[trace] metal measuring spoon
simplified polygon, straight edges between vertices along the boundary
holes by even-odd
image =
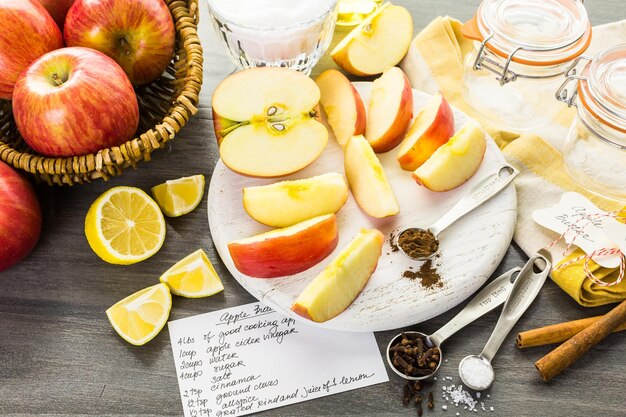
[[[430,232],[436,238],[444,230],[459,219],[485,202],[497,194],[509,184],[512,182],[519,172],[512,166],[505,164],[487,176],[479,182],[464,196],[443,216],[436,222],[427,229],[415,228],[407,228],[395,236],[394,245],[400,249],[405,255],[414,260],[420,260],[427,259],[433,256],[436,252],[426,257],[416,258],[409,256],[404,249],[399,245],[399,240],[402,235],[410,231],[417,231]]]
[[[480,317],[496,308],[505,302],[517,277],[516,273],[522,270],[518,267],[510,270],[495,279],[484,288],[452,319],[447,324],[431,335],[426,335],[423,333],[415,331],[410,331],[402,333],[394,337],[387,346],[387,360],[392,370],[402,377],[409,380],[422,380],[427,379],[435,375],[441,365],[443,358],[441,348],[442,343],[459,330]],[[408,376],[402,373],[393,365],[391,357],[391,349],[394,344],[404,334],[419,335],[425,339],[426,348],[437,347],[440,351],[438,367],[430,374],[421,376]]]
[[[486,389],[491,385],[495,377],[491,362],[507,335],[538,294],[551,270],[551,256],[545,249],[541,249],[527,262],[519,274],[507,299],[495,328],[483,350],[479,355],[471,355],[464,358],[459,365],[459,372],[461,380],[470,388],[479,391]]]

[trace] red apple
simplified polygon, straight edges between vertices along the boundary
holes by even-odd
[[[450,106],[442,94],[437,94],[432,97],[415,119],[399,148],[397,159],[402,169],[410,171],[413,171],[426,162],[435,151],[449,140],[454,135],[455,127],[453,112]]]
[[[133,87],[122,69],[111,59],[98,51],[75,47],[62,49],[48,53],[33,63],[17,80],[14,93],[13,110],[16,124],[23,138],[33,150],[45,156],[67,157],[88,154],[108,147],[117,146],[132,138],[137,130],[139,118],[138,104]]]
[[[405,133],[411,122],[413,114],[413,95],[410,83],[403,71],[397,67],[391,67],[383,72],[382,76],[372,82],[370,101],[367,114],[365,136],[375,152],[380,153],[386,152],[394,148],[403,140]]]
[[[40,206],[31,186],[25,179],[5,163],[0,162],[0,272],[14,265],[23,259],[33,250],[40,236],[42,221]]]
[[[237,269],[242,273],[254,278],[272,278],[295,274],[311,268],[332,253],[338,242],[338,228],[335,214],[329,214],[310,219],[286,228],[278,229],[228,243],[229,252]]]
[[[11,100],[14,86],[19,75],[36,59],[48,52],[63,47],[63,41],[61,33],[55,22],[42,5],[35,0],[0,0],[0,22],[2,26],[0,33],[0,99]]]
[[[64,24],[67,12],[74,2],[76,0],[38,0],[46,9],[53,18],[59,27],[59,28],[63,29]]]
[[[175,32],[173,20],[169,10],[162,0],[77,0],[68,13],[65,24],[64,35],[67,46],[82,46],[99,50],[115,60],[124,70],[133,84],[137,85],[151,82],[162,75],[172,58],[175,45]]]

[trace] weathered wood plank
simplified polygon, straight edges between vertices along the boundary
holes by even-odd
[[[168,337],[166,330],[144,348],[128,346],[111,329],[104,314],[106,308],[129,293],[157,282],[159,275],[178,259],[200,247],[206,248],[224,282],[226,292],[208,299],[190,300],[175,297],[172,320],[250,302],[254,299],[232,279],[218,258],[210,238],[205,201],[191,214],[168,222],[168,236],[162,251],[147,261],[129,268],[105,264],[94,255],[83,236],[84,217],[90,204],[101,193],[113,185],[136,185],[146,190],[166,179],[199,173],[210,176],[217,157],[210,110],[210,97],[215,86],[235,68],[211,33],[203,13],[202,37],[205,51],[205,78],[199,114],[165,150],[154,153],[154,160],[109,182],[71,188],[39,188],[45,219],[44,232],[37,248],[27,261],[0,275],[0,415],[24,415],[173,416],[183,414]],[[618,333],[596,347],[571,369],[550,384],[542,383],[532,364],[550,348],[541,348],[518,351],[511,334],[494,361],[496,381],[485,404],[495,408],[494,415],[624,416],[623,388],[626,381],[623,365],[626,354],[626,335]],[[415,415],[414,409],[404,409],[400,403],[401,382],[393,375],[390,383],[294,405],[265,413],[274,416],[386,416]],[[514,331],[602,313],[608,308],[588,309],[580,307],[550,281]],[[480,352],[497,320],[497,313],[493,313],[463,330],[444,346],[447,361],[440,376],[451,376],[458,383],[456,366],[464,355]],[[479,1],[431,0],[396,0],[411,9],[417,31],[438,15],[448,14],[461,19],[469,18]],[[622,0],[587,1],[592,23],[599,24],[626,17]],[[523,262],[526,257],[513,245],[498,271],[503,271]],[[419,326],[424,332],[434,331],[457,313],[458,308]],[[397,331],[376,334],[381,350]],[[443,414],[439,400],[442,381],[435,386],[436,414]],[[326,56],[318,68],[334,66]],[[446,413],[454,413],[469,414],[451,406]]]

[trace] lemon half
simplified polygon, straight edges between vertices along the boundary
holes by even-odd
[[[104,193],[91,205],[85,220],[85,234],[89,244],[96,254],[105,261],[114,264],[122,264],[126,265],[136,263],[146,259],[155,254],[161,247],[165,239],[166,229],[163,215],[157,204],[141,189],[130,187],[114,187]]]

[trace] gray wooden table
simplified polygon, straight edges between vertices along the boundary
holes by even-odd
[[[143,415],[174,416],[183,415],[168,333],[164,331],[145,347],[133,347],[122,340],[111,328],[104,313],[105,309],[128,294],[155,283],[162,272],[182,257],[201,247],[208,252],[225,285],[225,292],[210,298],[195,300],[174,297],[171,320],[252,302],[253,298],[232,278],[219,259],[211,241],[206,211],[206,199],[192,214],[167,221],[167,238],[161,251],[150,259],[137,265],[123,267],[105,264],[90,250],[83,233],[84,217],[90,204],[105,190],[116,185],[138,186],[147,191],[154,185],[168,179],[200,173],[209,178],[217,160],[217,148],[212,127],[210,99],[213,90],[234,68],[208,27],[205,13],[203,17],[202,36],[205,53],[205,77],[199,113],[167,148],[154,154],[154,160],[111,181],[69,188],[38,187],[44,215],[43,233],[37,248],[25,262],[0,275],[0,415]],[[520,351],[514,345],[514,332],[525,329],[603,313],[609,308],[586,309],[579,306],[553,283],[548,281],[536,301],[514,329],[494,361],[497,382],[483,396],[487,409],[495,407],[491,415],[538,416],[625,416],[626,412],[624,397],[626,346],[626,334],[612,335],[550,384],[542,383],[532,363],[551,349],[546,347]],[[391,416],[416,415],[414,408],[406,409],[401,405],[401,381],[391,373],[391,382],[265,412],[272,416]],[[480,352],[497,320],[497,313],[491,313],[478,322],[467,327],[445,344],[447,363],[440,376],[451,376],[456,384],[456,364],[467,354]],[[412,11],[416,32],[438,15],[450,15],[462,20],[470,17],[479,2],[450,0],[396,0]],[[622,0],[587,1],[593,25],[626,18],[626,10]],[[513,244],[496,273],[524,263],[526,256]],[[424,332],[434,331],[457,313],[458,308],[418,326]],[[480,414],[450,407],[443,411],[439,400],[434,411],[425,410],[425,415]],[[381,350],[396,331],[376,333]],[[440,378],[432,389],[437,401],[443,384]],[[334,65],[328,57],[314,71]]]

